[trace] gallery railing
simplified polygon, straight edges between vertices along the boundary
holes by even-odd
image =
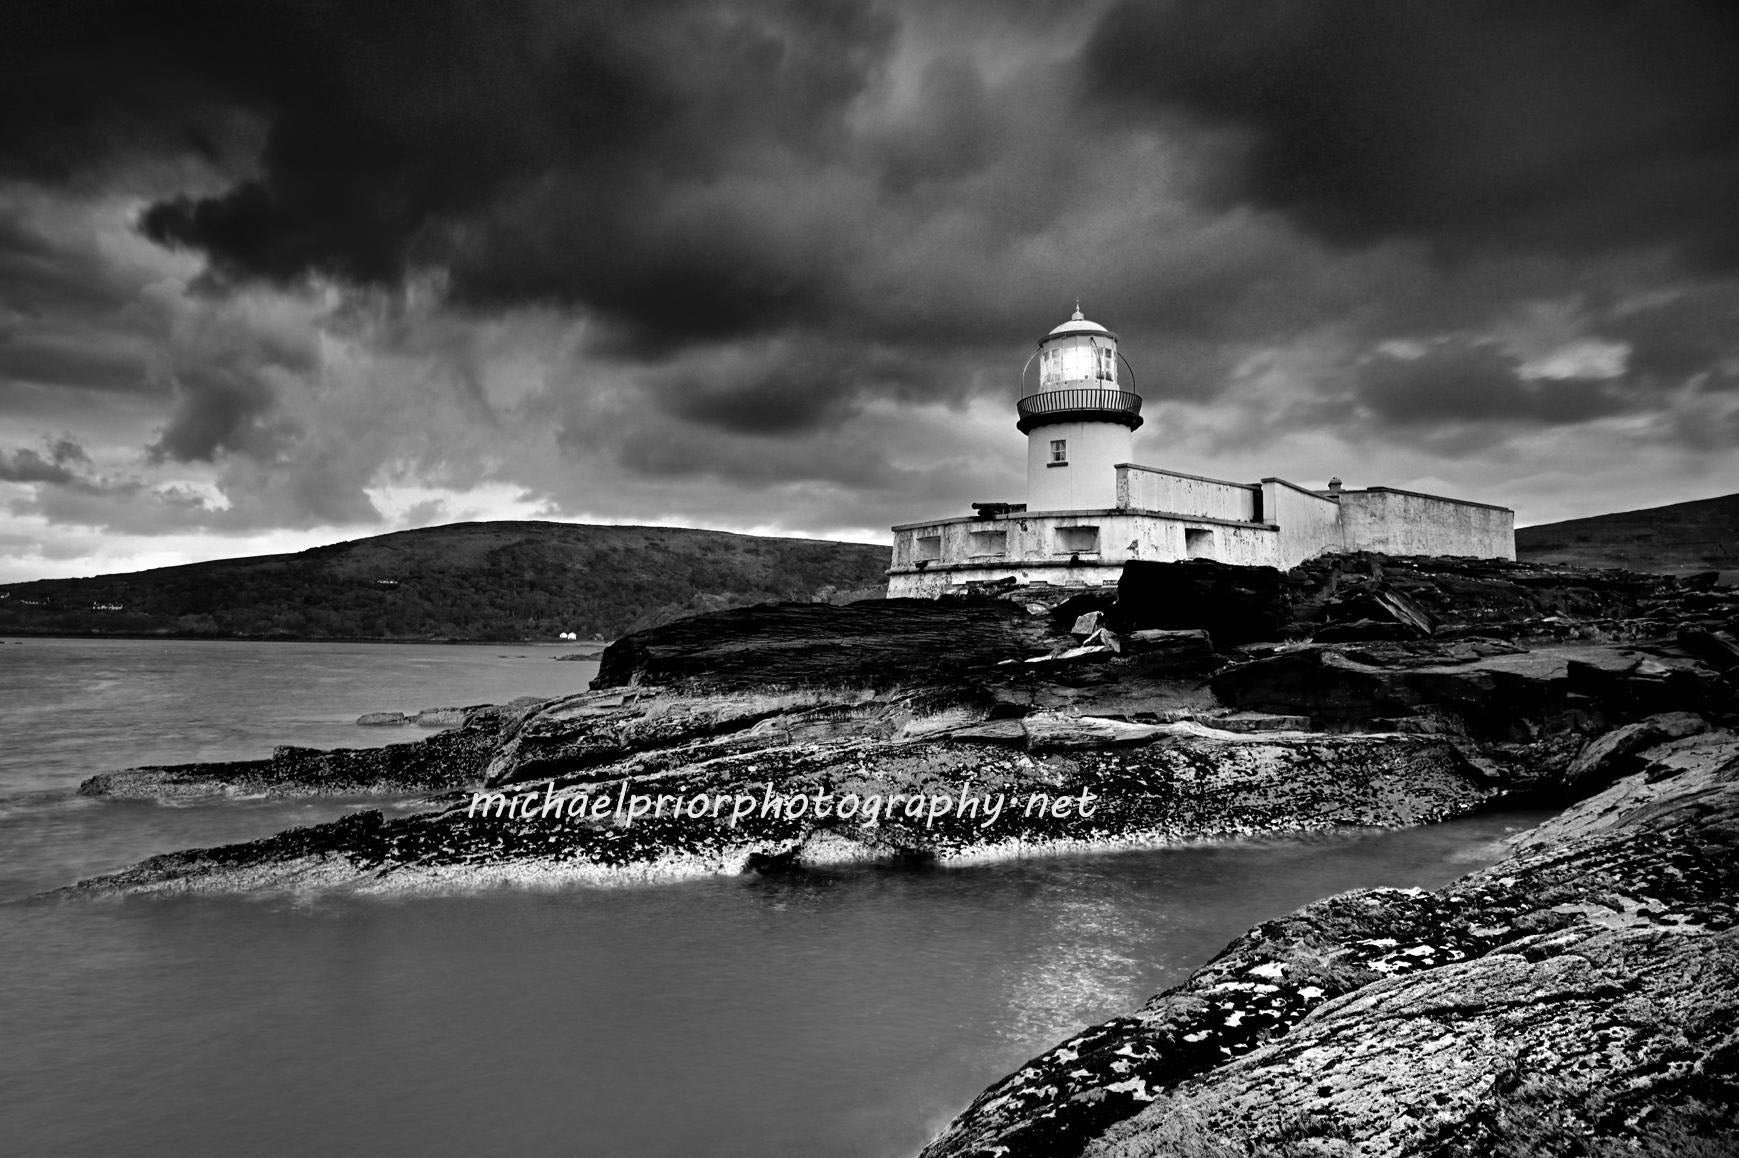
[[[1020,399],[1017,405],[1020,429],[1024,432],[1037,425],[1064,420],[1107,420],[1120,422],[1134,429],[1141,425],[1141,395],[1126,391],[1091,388],[1074,388],[1034,394]]]

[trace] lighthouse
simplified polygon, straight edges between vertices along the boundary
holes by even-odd
[[[1134,431],[1142,425],[1141,397],[1121,379],[1117,335],[1103,325],[1085,318],[1077,303],[1072,315],[1042,338],[1022,371],[1022,393],[1017,405],[1018,427],[1027,437],[1027,508],[1036,512],[1111,508],[1117,504],[1116,465],[1132,462]]]
[[[895,525],[888,579],[889,597],[932,597],[953,592],[1025,597],[1117,584],[1127,564],[1204,561],[1286,569],[1323,552],[1365,551],[1396,555],[1446,555],[1514,559],[1514,511],[1496,505],[1385,487],[1348,489],[1338,477],[1316,490],[1271,475],[1256,481],[1227,480],[1134,463],[1133,435],[1143,422],[1132,370],[1110,329],[1083,316],[1078,301],[1070,317],[1041,338],[1022,368],[1017,427],[1027,438],[1027,502],[974,501],[972,514]]]

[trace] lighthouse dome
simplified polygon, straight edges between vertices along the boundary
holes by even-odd
[[[1116,340],[1116,335],[1103,325],[1085,318],[1077,304],[1069,319],[1054,327],[1047,335],[1047,339],[1072,335],[1101,335]]]

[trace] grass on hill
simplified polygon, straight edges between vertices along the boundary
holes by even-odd
[[[529,521],[464,523],[400,532],[317,547],[300,553],[222,560],[83,579],[44,580],[0,586],[0,634],[103,634],[325,639],[334,638],[496,640],[554,639],[570,630],[583,638],[612,638],[686,614],[768,601],[858,598],[882,594],[889,549],[879,546],[673,528],[584,525]]]
[[[1681,574],[1713,570],[1722,572],[1722,582],[1739,582],[1739,493],[1712,498],[1517,529],[1516,538],[1518,559],[1536,562],[1556,562],[1589,567],[1619,567],[1640,571]]]

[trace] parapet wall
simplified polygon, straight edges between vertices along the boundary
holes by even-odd
[[[1370,551],[1399,555],[1468,556],[1486,558],[1515,559],[1514,512],[1508,508],[1380,487],[1340,493],[1340,519],[1346,551]]]
[[[1288,569],[1323,552],[1338,552],[1346,549],[1341,505],[1334,500],[1304,489],[1281,478],[1264,478],[1262,485],[1263,505],[1268,518],[1279,526],[1278,567]]]
[[[1260,489],[1254,486],[1124,463],[1116,465],[1116,504],[1121,508],[1245,522],[1275,521],[1260,509]]]

